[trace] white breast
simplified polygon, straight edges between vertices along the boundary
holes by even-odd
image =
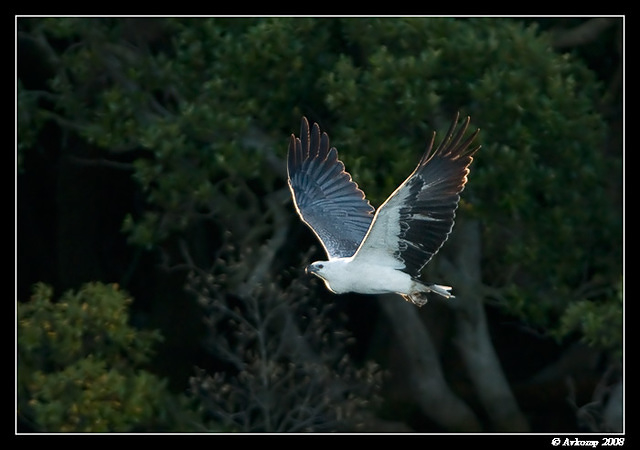
[[[414,283],[409,275],[401,271],[388,266],[366,263],[360,260],[354,262],[352,258],[338,258],[325,263],[322,276],[328,289],[339,294],[349,292],[368,294],[378,294],[395,292],[400,293],[409,293]]]

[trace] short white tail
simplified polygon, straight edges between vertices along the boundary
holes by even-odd
[[[428,286],[428,287],[432,292],[437,293],[437,294],[446,298],[452,298],[456,297],[454,295],[450,293],[452,287],[448,286],[433,284]]]

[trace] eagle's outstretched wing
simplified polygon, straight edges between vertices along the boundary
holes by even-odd
[[[374,209],[365,198],[364,194],[346,171],[343,163],[338,159],[337,150],[329,147],[329,139],[326,133],[321,134],[318,125],[314,124],[310,132],[308,120],[303,116],[301,126],[300,139],[291,134],[287,160],[288,182],[297,211],[301,218],[313,231],[321,242],[329,258],[345,257],[353,255],[367,232],[373,218]]]
[[[458,114],[442,142],[434,149],[435,131],[430,144],[413,173],[404,181],[378,209],[370,228],[354,257],[354,261],[359,258],[377,261],[384,261],[414,277],[418,277],[421,270],[437,252],[446,240],[453,227],[455,214],[460,197],[460,192],[464,189],[473,155],[480,147],[468,148],[480,130],[463,140],[464,135],[470,120],[468,116],[454,136],[458,120]]]

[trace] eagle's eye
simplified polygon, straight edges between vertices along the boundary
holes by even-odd
[[[323,267],[323,264],[319,264],[316,266],[320,269],[323,269],[324,265]]]

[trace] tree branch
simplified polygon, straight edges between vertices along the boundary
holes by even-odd
[[[568,29],[556,30],[553,34],[553,46],[556,48],[565,48],[583,45],[591,42],[597,39],[602,32],[615,23],[616,19],[614,18],[593,18],[575,27]]]

